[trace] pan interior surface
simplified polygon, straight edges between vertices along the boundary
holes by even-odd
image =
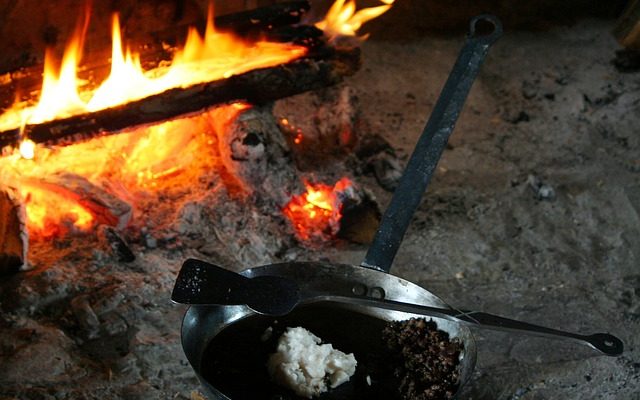
[[[393,399],[398,398],[397,390],[398,382],[394,377],[389,352],[382,341],[381,332],[387,321],[355,310],[327,303],[318,303],[299,307],[286,316],[276,318],[252,314],[226,327],[210,341],[204,352],[200,367],[201,376],[221,393],[234,400],[247,399],[302,399],[292,392],[272,382],[268,374],[266,366],[268,356],[276,351],[277,340],[287,327],[304,327],[322,339],[323,343],[331,343],[333,347],[346,353],[354,353],[358,363],[355,375],[347,382],[321,395],[319,399]],[[264,334],[269,327],[273,330],[269,338],[265,341]]]

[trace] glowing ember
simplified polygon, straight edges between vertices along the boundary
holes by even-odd
[[[113,36],[111,70],[109,77],[95,90],[85,89],[86,83],[76,77],[86,29],[78,29],[66,48],[59,74],[49,51],[46,56],[42,91],[37,105],[26,107],[22,104],[16,104],[0,116],[0,131],[14,129],[25,123],[33,124],[84,113],[97,111],[154,95],[173,88],[184,87],[228,77],[256,69],[282,64],[305,55],[308,50],[304,47],[290,44],[263,41],[247,42],[231,34],[216,31],[213,24],[213,13],[210,12],[204,37],[194,28],[190,28],[184,47],[175,53],[169,67],[160,67],[147,71],[142,70],[139,54],[124,49],[118,16],[114,15],[112,22],[112,32]]]
[[[28,228],[31,234],[44,238],[48,238],[56,235],[65,233],[71,229],[88,230],[93,226],[94,218],[90,211],[79,204],[77,200],[63,193],[58,193],[46,187],[40,187],[36,185],[25,182],[21,182],[19,189],[20,193],[26,204],[26,213],[28,217]]]
[[[76,194],[58,186],[46,183],[49,177],[61,174],[70,174],[83,177],[100,188],[103,182],[116,182],[117,196],[135,204],[137,200],[147,197],[149,193],[172,190],[188,190],[204,171],[217,171],[222,168],[214,150],[217,146],[217,128],[222,132],[223,126],[216,127],[209,112],[200,116],[175,120],[152,126],[131,130],[125,134],[101,137],[71,146],[56,148],[28,145],[20,146],[26,148],[30,146],[39,156],[34,160],[28,160],[16,150],[13,154],[0,158],[0,181],[18,188],[26,206],[27,226],[31,239],[48,238],[72,231],[89,231],[97,224],[114,223],[97,217]],[[215,111],[229,121],[241,110],[246,109],[247,105],[236,103]]]
[[[329,10],[323,21],[316,23],[316,27],[324,31],[326,35],[332,38],[338,36],[356,36],[357,32],[363,24],[383,14],[389,10],[393,4],[395,0],[381,0],[384,5],[362,9],[356,12],[356,0],[336,0]]]
[[[343,178],[333,186],[323,184],[312,184],[305,182],[307,192],[299,196],[293,196],[291,200],[285,207],[283,211],[292,223],[295,228],[297,236],[301,239],[306,241],[316,239],[325,239],[327,236],[332,237],[336,235],[340,228],[339,223],[341,218],[342,200],[340,194],[352,186],[351,181],[347,178]]]
[[[19,152],[22,158],[29,160],[33,159],[35,155],[35,143],[32,141],[27,139],[21,142],[19,148]]]

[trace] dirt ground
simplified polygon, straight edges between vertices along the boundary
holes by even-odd
[[[391,272],[424,286],[457,307],[485,311],[585,334],[603,331],[618,335],[626,344],[626,352],[619,358],[602,357],[571,343],[487,331],[478,333],[479,361],[475,375],[461,398],[486,399],[640,399],[640,268],[640,135],[640,74],[621,74],[610,64],[617,46],[610,33],[612,22],[584,20],[570,27],[560,27],[544,32],[507,32],[491,51],[468,100],[437,173],[398,254]],[[364,115],[403,155],[411,151],[461,46],[462,38],[442,39],[426,38],[402,41],[372,40],[364,44],[365,67],[350,83],[359,90]],[[335,253],[332,260],[359,264],[362,252]],[[389,195],[378,190],[378,199],[384,204]]]
[[[533,32],[510,31],[493,47],[473,88],[453,136],[396,259],[392,272],[428,289],[458,308],[480,310],[579,333],[610,332],[625,342],[625,354],[613,359],[573,343],[488,331],[477,331],[478,366],[461,399],[638,399],[640,391],[640,141],[640,73],[619,73],[611,63],[617,45],[610,33],[614,21],[582,20],[574,25]],[[174,240],[133,240],[135,263],[118,263],[80,237],[56,245],[55,252],[65,260],[51,259],[42,248],[35,248],[36,269],[5,280],[0,287],[0,399],[199,399],[198,383],[181,350],[179,329],[184,307],[169,303],[169,295],[182,259],[193,256],[213,261],[238,260],[236,247],[208,230],[196,230],[198,208],[193,202],[181,206],[175,229],[184,239],[181,246]],[[463,36],[392,38],[382,34],[363,43],[363,69],[347,82],[356,92],[363,122],[361,136],[378,134],[387,139],[402,162],[410,154],[464,41]],[[319,249],[293,248],[258,261],[268,262],[280,259],[308,259],[359,264],[367,248],[363,245],[337,243]],[[391,196],[371,175],[344,164],[337,165],[373,193],[383,210]],[[238,262],[233,268],[249,267]]]

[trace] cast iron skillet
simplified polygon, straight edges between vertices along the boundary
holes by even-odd
[[[322,395],[322,399],[391,399],[397,396],[389,367],[382,356],[381,330],[387,321],[408,319],[413,315],[396,311],[342,304],[317,303],[299,307],[284,317],[274,318],[259,315],[245,306],[192,305],[185,314],[182,329],[182,343],[186,355],[210,399],[288,399],[297,397],[270,382],[265,365],[268,353],[273,351],[273,340],[265,342],[260,340],[267,328],[272,327],[275,338],[287,326],[303,326],[341,351],[354,353],[358,362],[356,376],[336,389]],[[428,184],[454,127],[465,100],[489,48],[502,34],[501,22],[494,16],[482,15],[471,19],[469,34],[412,155],[374,239],[361,266],[294,262],[264,266],[241,271],[243,276],[282,275],[295,281],[302,288],[348,294],[365,295],[437,307],[449,307],[442,300],[425,289],[388,273],[406,230]],[[469,378],[476,362],[476,345],[468,327],[440,318],[433,318],[439,328],[463,343],[464,349],[460,357],[460,388]],[[185,303],[188,298],[207,288],[199,281],[182,282],[178,278],[172,297],[174,301]]]
[[[214,306],[192,305],[185,314],[182,329],[182,341],[184,352],[202,384],[205,393],[211,399],[254,399],[300,399],[289,391],[272,383],[267,375],[266,362],[269,354],[275,352],[275,341],[286,327],[302,326],[343,352],[354,354],[358,363],[356,374],[346,383],[320,396],[320,399],[397,399],[396,384],[381,337],[381,331],[387,321],[407,319],[416,315],[394,311],[332,303],[314,303],[298,307],[285,316],[276,318],[258,315],[246,306]],[[410,282],[387,273],[357,266],[308,262],[292,262],[254,268],[242,271],[242,275],[250,277],[279,275],[294,280],[301,286],[338,294],[363,293],[395,300],[439,307],[448,307],[443,301],[428,291]],[[459,388],[469,379],[476,363],[476,344],[468,327],[445,319],[433,318],[439,329],[460,340],[465,346],[460,358]],[[262,341],[264,333],[270,326],[273,330],[270,340]]]

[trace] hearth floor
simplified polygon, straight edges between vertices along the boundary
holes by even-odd
[[[570,343],[478,330],[478,366],[462,397],[472,399],[638,399],[640,391],[640,149],[640,73],[622,74],[610,63],[617,46],[610,33],[614,21],[585,20],[570,27],[558,27],[545,32],[509,32],[492,48],[430,187],[397,256],[392,272],[423,286],[461,309],[475,309],[586,334],[605,330],[619,336],[626,344],[626,352],[619,358],[601,357],[586,348]],[[183,212],[184,224],[172,240],[143,241],[133,246],[137,259],[132,263],[118,263],[79,238],[68,239],[50,252],[34,249],[34,270],[5,279],[0,285],[0,399],[199,399],[198,383],[183,354],[180,343],[180,321],[185,308],[169,301],[170,292],[181,261],[190,256],[218,262],[237,270],[247,267],[231,246],[225,254],[223,242],[209,246],[216,250],[207,252],[207,243],[224,240],[191,230],[189,208]],[[369,133],[382,135],[403,159],[411,151],[462,44],[463,37],[386,39],[378,35],[363,44],[363,69],[347,83],[356,90]],[[283,257],[359,264],[367,248],[361,245],[339,243],[311,251],[301,247],[286,252]],[[356,180],[374,193],[383,210],[391,197],[370,175],[355,176]],[[265,264],[276,259],[253,258]],[[256,238],[244,242],[255,245]]]

